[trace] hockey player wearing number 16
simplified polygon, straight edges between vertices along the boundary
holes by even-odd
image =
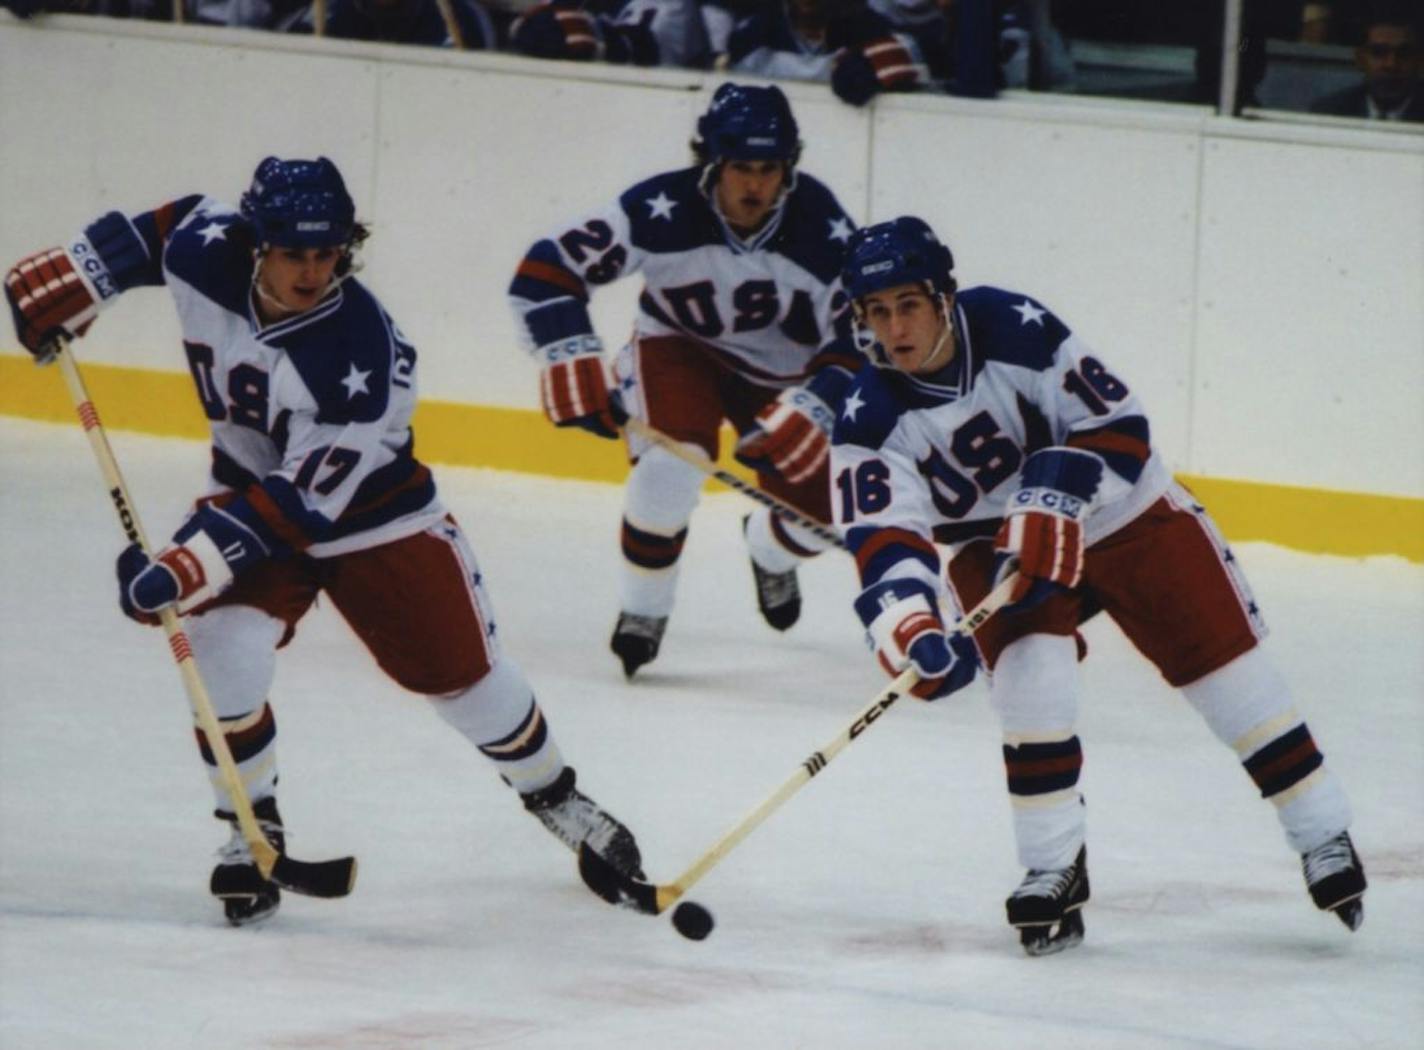
[[[1058,951],[1082,940],[1081,909],[1089,897],[1083,800],[1077,788],[1083,755],[1075,729],[1078,705],[1076,663],[1087,652],[1078,625],[1104,610],[1237,755],[1263,796],[1271,801],[1317,907],[1332,911],[1353,931],[1363,920],[1364,873],[1348,832],[1351,808],[1293,702],[1287,685],[1258,644],[1265,628],[1238,564],[1203,507],[1171,478],[1152,442],[1140,400],[1053,313],[1028,296],[991,287],[956,290],[951,253],[921,219],[904,217],[860,230],[850,242],[843,282],[880,367],[863,371],[846,398],[833,438],[832,473],[837,524],[856,557],[864,590],[855,605],[888,670],[915,665],[925,694],[944,696],[972,680],[977,657],[991,670],[990,695],[999,719],[1018,856],[1029,872],[1006,902],[1008,919],[1032,956]],[[948,641],[937,609],[946,585],[935,543],[952,548],[946,582],[960,608],[972,607],[1013,570],[1019,574],[1013,601],[973,634],[977,654],[956,636]]]
[[[412,455],[416,352],[369,290],[352,277],[366,230],[333,162],[266,158],[237,209],[197,194],[133,216],[112,211],[93,222],[69,245],[28,256],[9,271],[4,284],[20,340],[43,364],[56,337],[82,335],[102,307],[135,287],[166,285],[178,309],[188,364],[212,432],[212,468],[207,490],[171,542],[149,561],[135,543],[118,558],[120,604],[130,618],[151,624],[166,606],[191,615],[186,627],[199,668],[263,830],[280,851],[284,830],[276,802],[276,726],[269,698],[277,650],[289,643],[300,620],[323,591],[391,679],[430,700],[440,715],[483,753],[541,823],[574,851],[584,841],[619,868],[638,869],[639,849],[628,830],[579,791],[520,667],[500,652],[480,569],[460,527],[441,504],[430,471]],[[233,925],[271,916],[280,902],[278,886],[262,878],[236,822],[222,779],[200,730],[197,737],[216,796],[217,816],[235,825],[209,883]]]
[[[524,340],[540,365],[544,413],[558,426],[579,426],[610,439],[619,436],[614,403],[661,432],[715,459],[724,418],[738,430],[737,458],[758,469],[760,486],[815,519],[829,521],[826,472],[830,428],[851,374],[864,362],[851,341],[850,317],[836,284],[852,224],[828,188],[797,168],[802,143],[789,103],[779,88],[722,84],[697,124],[694,166],[658,175],[632,186],[613,203],[534,243],[519,266],[509,291]],[[630,435],[627,446],[634,465],[627,486],[621,541],[623,557],[621,608],[610,645],[629,676],[656,657],[674,600],[677,566],[705,476],[670,451]],[[760,612],[773,628],[786,631],[800,615],[797,563],[824,550],[828,541],[759,507],[746,518],[745,531]],[[640,270],[645,278],[632,340],[618,355],[611,391],[601,344],[586,309],[593,289]]]

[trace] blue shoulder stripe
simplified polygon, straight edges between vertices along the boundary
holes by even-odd
[[[701,168],[691,167],[660,174],[636,184],[619,196],[619,205],[628,218],[631,244],[650,254],[664,254],[690,251],[700,247],[725,243],[725,236],[716,216],[700,188]]]
[[[1028,296],[988,286],[960,290],[955,297],[966,321],[977,364],[1000,363],[1042,372],[1052,367],[1059,348],[1071,331],[1054,315]]]
[[[828,187],[806,172],[797,171],[796,186],[787,199],[779,232],[770,245],[771,249],[789,259],[827,285],[831,285],[837,278],[841,270],[847,244],[855,226]]]
[[[854,445],[873,450],[879,449],[898,423],[905,408],[886,382],[886,374],[879,368],[869,367],[861,370],[849,386],[833,431],[833,443],[837,445]]]
[[[348,279],[338,292],[335,306],[312,311],[263,333],[263,340],[284,350],[318,404],[317,422],[342,425],[353,422],[373,422],[385,415],[389,403],[395,356],[395,337],[388,320],[375,298],[356,279]]]

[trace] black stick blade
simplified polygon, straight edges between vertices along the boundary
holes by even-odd
[[[353,890],[356,874],[356,861],[353,856],[324,861],[310,862],[297,860],[280,853],[270,875],[271,881],[284,889],[303,895],[321,898],[339,898],[348,895]]]
[[[579,869],[581,877],[588,888],[607,903],[652,915],[658,915],[656,887],[649,883],[634,879],[620,871],[592,849],[584,842],[579,848]]]

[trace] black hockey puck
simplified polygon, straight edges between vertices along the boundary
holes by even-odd
[[[708,910],[695,902],[685,901],[676,906],[670,919],[676,930],[684,937],[696,941],[704,940],[713,929],[714,919]]]

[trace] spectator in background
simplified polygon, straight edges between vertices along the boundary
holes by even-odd
[[[1335,16],[1331,3],[1307,2],[1302,4],[1301,13],[1301,25],[1298,38],[1300,42],[1320,45],[1334,43],[1333,35]]]
[[[437,0],[330,0],[325,29],[326,35],[340,38],[480,50],[497,48],[498,39],[494,23],[485,8],[476,0],[449,0],[452,25]],[[267,0],[234,0],[234,2],[263,3]]]
[[[912,34],[924,55],[931,82],[952,94],[975,97],[991,97],[1001,88],[1026,88],[1030,85],[1031,41],[1026,5],[1010,0],[870,0],[871,7],[883,15],[898,31]]]
[[[311,34],[313,29],[311,0],[185,0],[185,10],[191,20],[197,23],[263,29],[272,31]]]
[[[738,21],[729,36],[725,61],[728,70],[764,77],[829,82],[838,98],[855,105],[863,105],[879,92],[911,90],[929,81],[929,71],[914,35],[896,31],[887,19],[867,6],[865,0],[784,0]]]
[[[601,60],[618,64],[702,67],[710,61],[702,15],[697,0],[555,0],[530,8],[513,22],[510,31],[510,49],[532,57],[584,61]]]
[[[737,22],[755,14],[766,6],[761,0],[702,0],[699,4],[706,37],[710,67],[723,71],[728,65],[727,53],[730,35]]]
[[[1424,90],[1421,86],[1424,64],[1421,60],[1419,15],[1408,12],[1402,3],[1374,8],[1364,25],[1355,54],[1356,63],[1364,76],[1363,82],[1353,87],[1322,97],[1312,105],[1311,111],[1318,114],[1354,117],[1384,121],[1424,122]]]

